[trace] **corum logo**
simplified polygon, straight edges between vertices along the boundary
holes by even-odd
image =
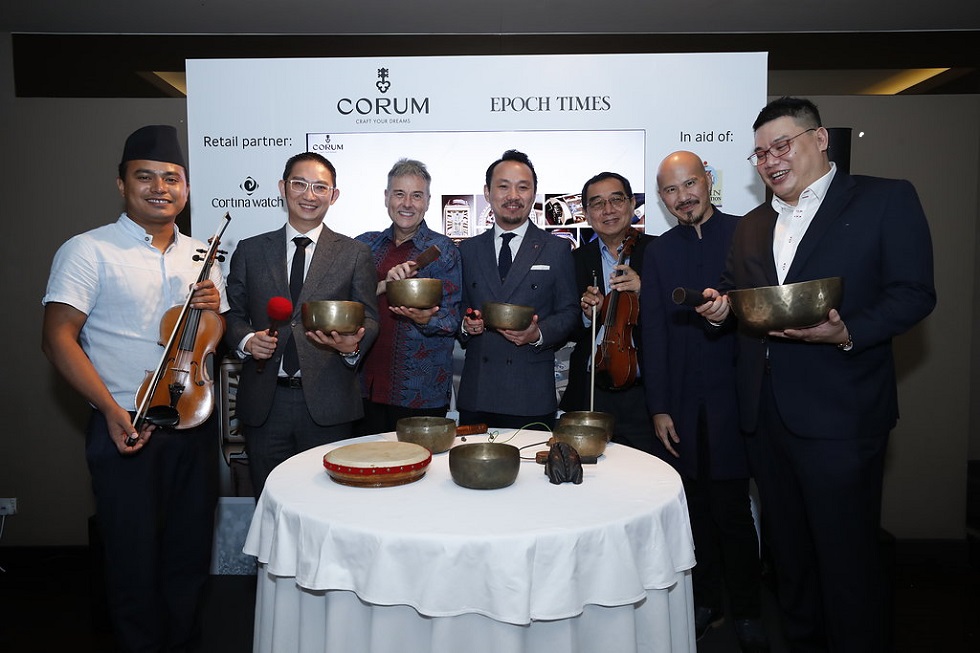
[[[240,185],[240,188],[248,195],[252,195],[259,187],[258,182],[251,177],[247,176]]]
[[[344,97],[339,99],[336,106],[337,112],[345,116],[356,113],[362,116],[377,115],[376,123],[384,123],[391,119],[387,116],[421,115],[429,113],[429,98],[406,97],[408,98],[374,96],[355,98]],[[390,72],[388,68],[378,68],[376,86],[381,94],[385,94],[391,89]],[[410,122],[410,119],[398,119],[398,122]],[[323,147],[328,149],[332,147],[328,142]]]
[[[321,141],[312,143],[312,151],[317,152],[328,151],[332,152],[335,151],[342,151],[344,147],[343,143],[335,144],[331,142],[331,135],[325,133]]]
[[[376,82],[376,86],[381,93],[386,93],[389,89],[391,85],[389,79],[389,72],[387,68],[380,68],[378,71],[378,81]]]

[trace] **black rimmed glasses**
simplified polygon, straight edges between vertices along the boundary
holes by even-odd
[[[287,181],[290,191],[298,195],[305,193],[308,188],[311,188],[314,194],[318,196],[327,196],[336,188],[321,182],[310,182],[300,179],[291,179]]]
[[[623,195],[614,195],[607,199],[599,198],[594,198],[588,202],[587,207],[589,211],[601,211],[605,209],[607,202],[612,209],[617,210],[621,209],[626,205],[628,198]]]
[[[770,155],[774,158],[779,158],[790,152],[792,141],[802,135],[812,131],[816,131],[817,128],[810,128],[790,138],[785,139],[774,144],[769,148],[765,150],[759,149],[751,154],[747,159],[752,165],[757,166],[763,164]]]

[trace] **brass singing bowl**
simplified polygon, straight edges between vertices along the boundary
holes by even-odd
[[[389,306],[401,306],[420,309],[428,309],[440,305],[443,294],[443,285],[441,280],[430,278],[409,278],[399,280],[387,281],[385,287]]]
[[[612,437],[615,420],[613,414],[595,411],[570,411],[562,414],[559,419],[559,425],[566,424],[580,425],[601,428],[605,434],[607,443]]]
[[[830,310],[839,307],[843,292],[843,279],[839,277],[830,277],[803,282],[729,291],[728,296],[731,308],[739,321],[740,328],[753,332],[763,332],[811,327],[826,320]]]
[[[529,328],[536,310],[532,307],[498,302],[485,302],[482,306],[482,318],[488,328],[520,331]]]
[[[601,427],[567,423],[559,423],[553,430],[552,434],[556,441],[566,443],[576,449],[580,456],[597,457],[603,453],[607,444],[606,432]]]
[[[434,454],[444,452],[452,448],[456,435],[456,422],[448,418],[421,416],[401,418],[396,423],[396,436],[399,441],[417,444],[424,447]]]
[[[506,487],[514,483],[518,475],[520,464],[520,450],[513,445],[502,443],[481,442],[457,445],[449,450],[449,467],[453,481],[458,485],[472,489],[497,489]]]
[[[364,325],[364,305],[358,302],[334,300],[304,302],[301,307],[302,321],[305,329],[309,331],[318,330],[326,334],[335,331],[341,334],[354,334]]]

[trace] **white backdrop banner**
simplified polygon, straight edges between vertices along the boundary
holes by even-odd
[[[682,148],[699,154],[715,178],[713,201],[728,213],[743,214],[763,200],[763,188],[754,169],[746,160],[753,147],[751,124],[767,99],[767,58],[765,53],[669,54],[187,60],[189,162],[195,237],[210,237],[226,211],[233,216],[222,247],[231,251],[239,239],[281,227],[287,215],[277,187],[287,158],[304,151],[320,152],[336,166],[340,196],[325,219],[333,230],[352,236],[391,224],[383,204],[388,169],[403,156],[424,161],[432,175],[432,198],[425,222],[432,228],[458,239],[484,230],[492,218],[483,196],[486,168],[507,149],[520,149],[531,158],[539,178],[534,222],[577,243],[586,233],[579,196],[584,181],[605,169],[625,175],[631,182],[639,204],[634,223],[657,235],[675,224],[656,197],[656,168],[665,155]]]

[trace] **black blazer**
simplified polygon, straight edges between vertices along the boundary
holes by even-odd
[[[898,416],[896,379],[891,340],[925,318],[935,306],[936,296],[933,279],[933,256],[928,224],[914,187],[907,181],[848,175],[838,170],[820,207],[799,246],[784,283],[789,283],[834,276],[843,276],[843,299],[839,311],[853,341],[853,349],[846,352],[830,345],[740,335],[737,369],[741,427],[748,432],[756,430],[767,352],[773,390],[780,414],[791,431],[806,438],[840,439],[884,434],[894,427]],[[738,225],[720,291],[778,284],[772,250],[776,213],[767,202],[750,212]]]
[[[588,369],[588,363],[591,353],[591,327],[585,327],[582,322],[582,314],[580,310],[570,339],[576,344],[569,358],[569,371],[568,382],[560,404],[562,411],[589,410],[589,386],[591,379]],[[606,280],[603,273],[599,248],[600,240],[597,238],[573,252],[577,292],[579,297],[584,293],[587,287],[593,285],[593,277],[598,281],[598,285],[604,294],[606,293]],[[656,237],[642,233],[630,256],[630,267],[638,273],[642,273],[644,253],[647,247]],[[639,351],[641,337],[639,325],[633,330],[634,342]]]

